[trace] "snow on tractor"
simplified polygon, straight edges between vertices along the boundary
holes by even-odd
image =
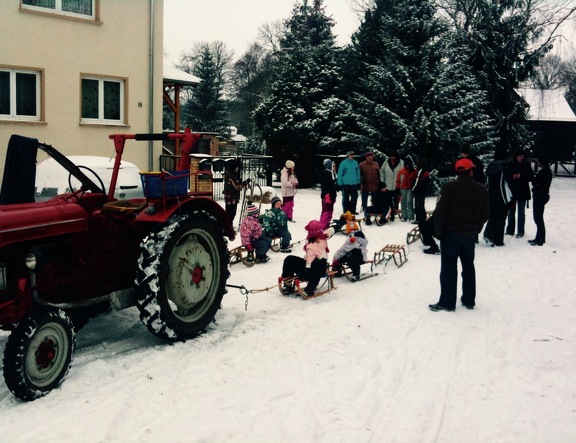
[[[40,143],[35,139],[13,135],[9,143],[0,198],[0,328],[9,331],[3,358],[3,371],[6,385],[13,394],[23,400],[35,400],[60,385],[68,372],[74,353],[76,332],[93,316],[112,306],[118,309],[137,306],[142,321],[153,334],[167,341],[182,341],[196,336],[213,320],[223,297],[228,276],[228,256],[225,237],[234,240],[234,231],[222,207],[213,200],[210,172],[190,172],[189,156],[202,134],[186,132],[163,134],[116,134],[110,136],[115,146],[116,155],[108,190],[98,175],[87,166],[76,165],[52,146]],[[176,170],[141,174],[146,198],[118,201],[114,196],[126,140],[168,140],[180,140],[182,153]],[[35,168],[38,149],[46,153],[68,171],[69,191],[41,202],[35,202]],[[209,182],[209,191],[199,184]],[[82,184],[75,190],[72,181]]]

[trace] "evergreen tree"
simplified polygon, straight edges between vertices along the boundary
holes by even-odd
[[[253,124],[252,115],[261,100],[270,90],[275,63],[273,54],[269,51],[265,50],[259,43],[253,43],[248,50],[239,60],[235,62],[232,68],[230,77],[231,81],[231,98],[229,104],[230,121],[238,128],[238,132],[246,136],[251,137],[255,135],[256,129]]]
[[[482,89],[486,92],[489,105],[487,112],[494,121],[497,140],[494,152],[495,159],[505,159],[510,153],[520,148],[527,149],[531,146],[531,137],[526,128],[526,110],[515,89],[530,77],[546,53],[551,49],[557,27],[574,12],[574,6],[566,7],[571,3],[560,0],[552,2],[528,0],[443,0],[445,11],[452,19],[457,38],[467,49],[467,63],[472,69]]]
[[[476,81],[452,47],[447,25],[438,15],[431,1],[423,0],[376,0],[373,8],[367,10],[359,30],[353,35],[351,48],[348,52],[346,74],[346,90],[351,92],[349,100],[353,102],[358,114],[358,141],[373,151],[385,153],[390,150],[398,150],[401,154],[426,157],[434,167],[445,168],[454,160],[463,143],[471,142],[475,145],[487,147],[491,144],[490,121],[483,109],[485,105],[485,97],[478,89]]]
[[[182,103],[182,120],[185,125],[190,126],[193,131],[204,132],[227,132],[228,123],[226,117],[227,113],[226,104],[223,98],[223,92],[226,85],[227,66],[230,62],[232,54],[226,50],[221,42],[199,44],[191,54],[184,56],[178,68],[197,76],[201,79],[200,84],[190,91],[188,98]]]
[[[275,78],[269,95],[264,98],[254,113],[255,122],[266,142],[270,153],[274,158],[278,168],[289,158],[300,164],[313,164],[315,154],[323,147],[333,146],[340,138],[332,132],[338,128],[337,116],[346,105],[335,96],[339,83],[340,74],[336,60],[335,40],[332,33],[333,21],[325,14],[323,0],[314,0],[311,6],[307,0],[303,0],[302,4],[295,4],[291,18],[285,22],[285,32],[281,39]],[[312,168],[299,168],[298,173],[301,186],[309,186],[316,182],[316,177]]]

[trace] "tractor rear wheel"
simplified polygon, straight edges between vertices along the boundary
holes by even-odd
[[[229,273],[227,268],[228,255],[224,238],[218,222],[207,213],[201,212],[172,217],[167,225],[149,235],[142,245],[137,281],[139,292],[137,303],[142,321],[154,335],[168,341],[181,341],[192,338],[204,330],[214,318],[226,291],[225,286]]]
[[[47,394],[53,389],[59,386],[68,372],[73,357],[75,345],[75,331],[72,321],[65,312],[59,309],[50,307],[41,307],[31,312],[29,316],[20,322],[9,337],[4,351],[3,368],[6,385],[15,396],[26,401],[34,400]]]

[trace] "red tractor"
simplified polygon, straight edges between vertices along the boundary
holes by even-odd
[[[187,132],[168,134],[118,134],[109,136],[115,144],[116,156],[111,179],[107,189],[101,178],[88,167],[74,164],[54,148],[31,138],[13,135],[9,143],[0,198],[0,329],[11,331],[4,350],[3,367],[5,381],[12,394],[23,400],[35,400],[60,385],[68,372],[74,353],[76,332],[94,315],[111,306],[120,309],[137,305],[142,321],[153,334],[167,341],[182,341],[196,336],[213,320],[225,293],[228,274],[228,256],[225,237],[234,240],[234,231],[222,207],[212,200],[211,183],[209,191],[198,188],[198,181],[207,178],[203,171],[190,173],[189,155],[203,134]],[[126,140],[167,140],[181,140],[182,152],[176,171],[143,174],[146,199],[116,200],[114,195]],[[69,172],[70,191],[41,202],[35,202],[34,181],[37,149],[44,151]],[[72,180],[82,185],[74,190]]]

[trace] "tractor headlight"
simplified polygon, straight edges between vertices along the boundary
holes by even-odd
[[[25,259],[25,263],[27,268],[32,271],[35,270],[38,264],[38,259],[35,253],[31,252],[29,252],[28,254],[27,252]]]

